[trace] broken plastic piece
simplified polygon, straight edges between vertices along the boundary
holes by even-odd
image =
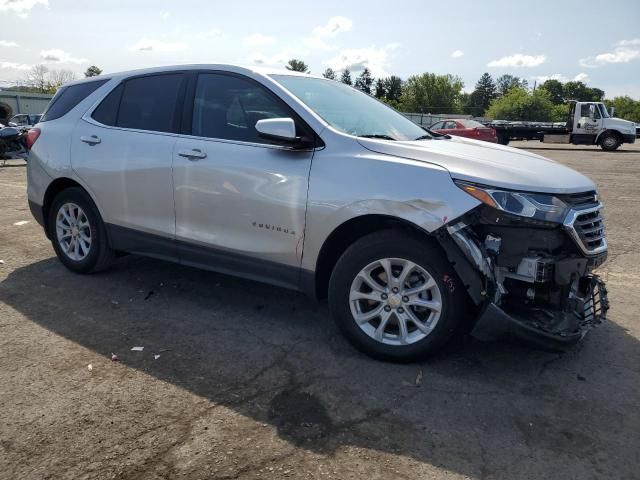
[[[131,348],[131,351],[143,351],[144,349],[144,347],[142,346],[135,346]]]

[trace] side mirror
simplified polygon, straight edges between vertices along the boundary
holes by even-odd
[[[299,140],[296,136],[296,129],[294,120],[290,118],[272,118],[270,119],[264,119],[260,120],[256,123],[255,127],[260,136],[267,138],[286,141],[289,142],[295,142]]]
[[[613,107],[610,108],[609,114],[612,118],[615,114],[615,107],[611,106]]]

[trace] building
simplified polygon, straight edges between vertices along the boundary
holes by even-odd
[[[42,114],[53,95],[45,94],[0,90],[0,124],[3,119],[7,119],[14,115],[19,113],[28,114]]]

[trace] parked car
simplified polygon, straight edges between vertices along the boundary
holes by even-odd
[[[9,119],[9,125],[20,128],[29,128],[37,124],[41,118],[42,114],[17,114]]]
[[[28,196],[31,213],[44,228],[60,261],[73,272],[88,273],[106,268],[119,252],[143,254],[303,291],[316,298],[326,298],[342,333],[359,349],[377,358],[406,361],[432,352],[470,322],[479,338],[488,338],[505,330],[556,349],[576,342],[607,314],[606,290],[592,270],[604,261],[608,251],[595,183],[570,168],[528,152],[459,137],[430,134],[400,114],[367,95],[342,83],[295,72],[253,69],[222,65],[168,67],[123,73],[68,84],[57,92],[36,128],[29,130]]]
[[[431,130],[439,133],[453,135],[485,141],[495,143],[498,141],[495,129],[487,127],[477,121],[466,119],[452,119],[448,120],[444,120],[436,123],[429,128]]]

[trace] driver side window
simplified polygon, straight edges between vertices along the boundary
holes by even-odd
[[[236,76],[204,73],[198,76],[195,94],[192,121],[192,135],[203,137],[242,141],[246,142],[271,144],[279,142],[260,137],[255,127],[258,120],[272,118],[283,118],[293,116],[282,103],[258,84]]]

